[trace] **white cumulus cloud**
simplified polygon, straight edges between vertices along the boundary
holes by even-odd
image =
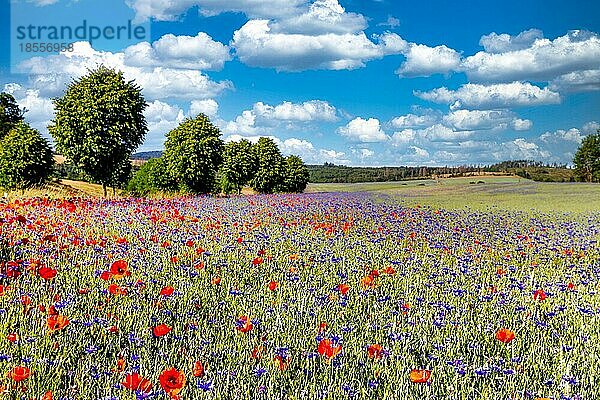
[[[553,104],[558,104],[561,100],[560,95],[546,87],[544,89],[527,82],[513,82],[507,83],[485,85],[468,83],[455,90],[450,90],[445,87],[435,89],[428,92],[415,92],[415,95],[421,99],[438,103],[451,105],[452,109],[466,108],[464,107],[480,109],[505,108]]]
[[[353,141],[368,143],[375,142],[383,142],[389,139],[389,138],[381,128],[379,120],[374,118],[365,119],[358,117],[351,121],[345,126],[338,128],[338,133],[347,138]]]

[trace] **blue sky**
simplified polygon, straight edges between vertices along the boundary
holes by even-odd
[[[486,164],[509,159],[531,159],[548,162],[569,163],[582,138],[600,128],[600,4],[592,1],[483,1],[325,0],[110,0],[102,1],[80,0],[2,0],[0,31],[3,39],[0,45],[0,85],[29,110],[25,118],[45,135],[53,116],[52,97],[60,96],[70,81],[101,63],[122,70],[128,79],[134,79],[142,88],[149,105],[146,111],[149,131],[140,151],[161,149],[165,134],[182,120],[203,111],[221,129],[225,141],[272,136],[285,154],[299,154],[306,162],[357,165],[441,165]],[[83,20],[99,28],[125,26],[129,20],[145,29],[143,38],[97,39],[90,43],[79,39],[19,38],[18,26],[80,26]],[[39,53],[24,52],[22,46],[39,41],[72,44],[72,51]]]

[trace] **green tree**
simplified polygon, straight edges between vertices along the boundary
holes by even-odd
[[[141,89],[132,81],[126,82],[121,72],[101,66],[94,70],[90,70],[87,75],[71,83],[63,97],[54,100],[56,115],[48,129],[56,142],[57,151],[66,157],[69,162],[93,180],[102,184],[105,197],[107,185],[114,183],[119,171],[129,159],[132,153],[143,141],[147,131],[146,121],[143,112],[147,105],[141,93]]]
[[[19,122],[0,142],[0,186],[9,189],[23,189],[44,183],[50,176],[53,170],[53,154],[48,141],[41,136],[39,132],[23,122]]]
[[[143,196],[159,192],[167,192],[176,190],[176,186],[167,173],[166,164],[163,157],[153,158],[145,162],[137,172],[136,172],[128,183],[126,190],[136,195]]]
[[[194,193],[209,193],[215,186],[217,172],[222,160],[223,142],[220,138],[220,130],[212,124],[207,116],[200,113],[195,119],[188,118],[177,127],[169,132],[165,144],[164,156],[168,173],[177,184],[179,190]]]
[[[596,134],[592,134],[585,137],[582,142],[574,157],[575,173],[578,178],[586,182],[600,182],[600,130],[598,130]]]
[[[9,133],[11,129],[15,127],[18,123],[24,120],[23,113],[24,115],[24,110],[21,110],[12,95],[8,93],[2,92],[0,95],[0,140]]]
[[[274,193],[283,183],[285,172],[285,166],[284,159],[276,143],[270,138],[262,137],[252,147],[253,152],[257,162],[257,167],[254,176],[250,182],[251,187],[256,191],[260,193]]]
[[[242,188],[249,183],[255,173],[257,162],[257,158],[252,148],[252,143],[247,140],[243,139],[238,142],[230,142],[225,145],[223,156],[223,163],[221,167],[221,172],[222,190],[226,193],[230,192],[229,186],[239,194]]]
[[[283,182],[280,191],[295,193],[302,193],[305,189],[308,183],[309,175],[308,169],[300,157],[292,155],[285,158],[285,170]]]

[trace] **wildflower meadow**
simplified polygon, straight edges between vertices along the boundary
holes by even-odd
[[[444,210],[425,206],[408,206],[397,198],[360,193],[245,196],[227,198],[187,197],[164,199],[18,199],[0,206],[1,260],[0,301],[0,397],[10,399],[541,399],[599,399],[600,348],[599,245],[600,218],[597,213],[566,214],[511,211]]]

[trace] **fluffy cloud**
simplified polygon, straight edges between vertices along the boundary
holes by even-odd
[[[255,114],[265,119],[271,120],[292,121],[327,121],[332,122],[337,120],[336,109],[327,102],[318,100],[314,100],[296,104],[286,101],[278,105],[273,106],[259,102],[252,107]]]
[[[506,82],[518,80],[530,80],[549,81],[559,76],[578,71],[593,70],[598,69],[598,61],[600,57],[600,37],[595,33],[579,30],[575,30],[553,40],[536,37],[542,34],[538,31],[527,31],[514,38],[500,35],[482,37],[483,45],[494,52],[480,52],[463,60],[462,67],[471,81],[483,81]]]
[[[165,35],[153,43],[143,42],[127,47],[124,51],[125,57],[125,64],[136,67],[168,67],[182,69],[217,70],[222,69],[225,62],[231,59],[228,46],[214,40],[204,32],[200,32],[195,36],[176,36],[172,34]]]
[[[188,9],[198,5],[200,13],[207,16],[216,15],[225,12],[241,12],[252,18],[271,18],[288,16],[298,14],[300,6],[305,4],[307,0],[271,0],[267,2],[262,0],[180,0],[176,1],[168,0],[130,0],[126,3],[136,12],[136,21],[144,21],[151,18],[160,21],[172,21],[177,19]]]
[[[206,99],[204,100],[193,100],[190,105],[190,109],[189,114],[193,117],[201,113],[207,116],[212,118],[217,116],[219,106],[217,102],[213,99]]]
[[[401,76],[409,77],[428,76],[439,73],[446,74],[459,68],[461,61],[461,55],[456,51],[443,45],[434,47],[430,47],[425,45],[411,43],[403,53],[407,59],[396,72]]]
[[[453,142],[467,139],[473,135],[474,131],[462,130],[456,130],[442,124],[436,124],[423,129],[414,129],[410,128],[395,132],[392,136],[392,145],[397,146],[404,146],[407,144],[416,144],[425,145],[434,142]]]
[[[519,119],[512,112],[505,110],[455,110],[444,116],[443,121],[448,125],[459,130],[478,130],[501,129],[505,129],[510,126],[517,130],[527,130],[531,128],[532,122],[528,120]]]
[[[504,53],[528,48],[535,43],[536,40],[543,38],[543,32],[538,29],[529,29],[531,30],[523,31],[516,36],[512,36],[505,33],[499,34],[492,32],[491,34],[482,36],[479,43],[484,48],[486,52],[495,54],[498,53]]]
[[[271,22],[267,20],[251,20],[234,33],[231,44],[235,49],[237,57],[245,64],[256,67],[274,68],[280,71],[298,71],[314,69],[342,70],[363,67],[366,61],[380,58],[387,54],[397,53],[397,46],[403,41],[397,35],[388,33],[380,37],[377,44],[368,39],[364,32],[350,33],[325,33],[316,35],[276,32],[272,31]]]
[[[317,100],[311,100],[301,103],[294,103],[286,101],[274,106],[260,102],[255,103],[252,108],[244,111],[232,121],[217,121],[223,132],[227,134],[232,134],[253,135],[261,132],[269,132],[275,127],[287,123],[287,128],[292,129],[297,128],[296,124],[301,124],[300,127],[312,122],[332,122],[337,121],[337,112],[336,108],[325,101]]]
[[[383,142],[389,139],[389,138],[381,128],[379,119],[369,118],[368,120],[358,117],[351,121],[345,126],[338,128],[338,133],[353,141],[368,143],[375,142]]]
[[[198,70],[157,67],[135,67],[125,64],[125,53],[114,53],[94,50],[88,42],[75,42],[73,51],[45,57],[35,57],[24,61],[21,65],[22,70],[34,76],[43,76],[55,87],[63,86],[73,78],[84,76],[88,71],[102,64],[123,71],[127,80],[134,80],[142,87],[144,95],[151,99],[177,98],[184,99],[202,99],[215,97],[225,90],[232,88],[231,82],[227,81],[216,82],[212,81]]]
[[[354,13],[349,13],[339,4],[338,0],[315,0],[308,8],[308,10],[299,15],[275,21],[271,26],[273,32],[283,32],[289,34],[303,34],[307,35],[336,34],[353,33],[361,31],[365,29],[367,25],[366,20],[362,15]]]
[[[464,108],[465,107],[479,109],[506,108],[522,106],[530,106],[552,104],[558,104],[561,100],[559,94],[547,88],[542,88],[533,85],[527,82],[513,82],[508,83],[488,85],[474,84],[469,83],[462,86],[457,90],[450,90],[445,87],[435,89],[428,92],[415,92],[416,96],[424,100],[430,101],[443,104],[449,104],[454,109]]]
[[[600,69],[590,70],[577,71],[562,75],[554,79],[550,83],[550,89],[565,92],[571,92],[594,91],[600,90]]]
[[[394,128],[399,129],[414,128],[427,127],[433,125],[438,122],[439,118],[438,114],[432,113],[428,113],[419,115],[410,113],[405,115],[396,117],[392,119],[390,123]]]

